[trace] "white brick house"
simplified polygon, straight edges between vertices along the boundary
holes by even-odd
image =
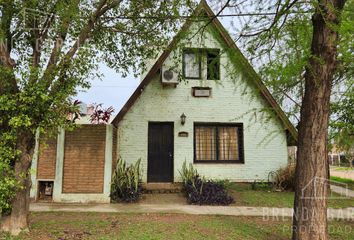
[[[141,158],[144,182],[180,182],[180,171],[184,161],[193,164],[200,174],[209,178],[228,179],[232,181],[252,181],[256,179],[267,179],[268,173],[288,163],[287,146],[297,141],[297,132],[261,81],[221,24],[206,3],[202,1],[195,12],[196,16],[205,17],[205,22],[187,22],[168,47],[159,57],[148,72],[134,93],[113,121],[118,130],[117,155],[130,164]],[[174,85],[167,83],[177,81]],[[208,23],[205,29],[200,29]]]

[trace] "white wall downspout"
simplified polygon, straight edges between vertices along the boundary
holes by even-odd
[[[37,176],[37,171],[39,152],[39,129],[36,130],[35,139],[35,147],[31,165],[31,179],[32,185],[30,191],[30,198],[37,200],[38,195]]]
[[[57,139],[57,144],[56,161],[56,165],[55,176],[53,192],[53,201],[56,202],[60,202],[60,197],[62,193],[62,189],[63,171],[64,153],[65,135],[65,131],[62,127],[61,129],[60,127],[59,132]]]
[[[113,125],[107,123],[106,128],[106,137],[105,152],[105,156],[104,175],[104,190],[103,192],[105,197],[109,198],[110,194],[110,189],[112,173],[112,168],[113,148]]]

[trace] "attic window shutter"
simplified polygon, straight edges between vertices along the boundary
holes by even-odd
[[[183,54],[183,73],[185,78],[198,79],[202,78],[201,77],[201,67],[200,56],[199,51],[195,50],[185,50]]]

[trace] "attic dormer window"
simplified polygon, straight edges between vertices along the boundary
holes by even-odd
[[[206,50],[207,66],[207,79],[210,80],[219,80],[220,78],[220,53],[218,49],[209,49]]]
[[[197,48],[192,48],[190,49],[185,49],[183,52],[183,77],[189,79],[202,79],[202,71],[201,67],[203,66],[203,72],[205,71],[204,68],[206,68],[206,80],[220,80],[220,53],[219,49],[211,49],[205,48],[207,49]]]
[[[201,77],[201,57],[200,50],[198,49],[187,49],[183,51],[183,75],[185,78],[194,79],[200,79]]]

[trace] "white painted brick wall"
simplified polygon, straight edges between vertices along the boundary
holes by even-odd
[[[232,181],[251,181],[255,179],[267,179],[268,173],[287,164],[287,146],[285,132],[278,120],[267,121],[261,112],[267,106],[261,97],[252,97],[252,88],[242,79],[241,75],[235,76],[226,73],[225,66],[229,64],[231,60],[224,53],[221,58],[221,81],[192,80],[181,82],[176,88],[170,87],[163,87],[158,76],[147,86],[130,110],[118,125],[118,155],[131,164],[140,158],[142,161],[143,181],[147,181],[147,167],[148,121],[163,121],[174,122],[174,181],[180,181],[179,171],[184,161],[193,163],[193,122],[235,122],[244,124],[244,146],[245,164],[194,164],[200,174],[209,178],[228,179]],[[195,41],[187,46],[198,47],[221,48],[221,45],[208,32],[204,32],[205,36],[200,44]],[[208,86],[212,88],[212,96],[208,98],[196,98],[191,95],[191,88],[195,86]],[[187,116],[185,125],[180,125],[180,116],[183,112]],[[189,133],[188,137],[178,137],[179,131],[185,131]],[[171,58],[166,63],[173,64]],[[207,72],[203,70],[204,78]],[[179,69],[183,68],[180,63]]]

